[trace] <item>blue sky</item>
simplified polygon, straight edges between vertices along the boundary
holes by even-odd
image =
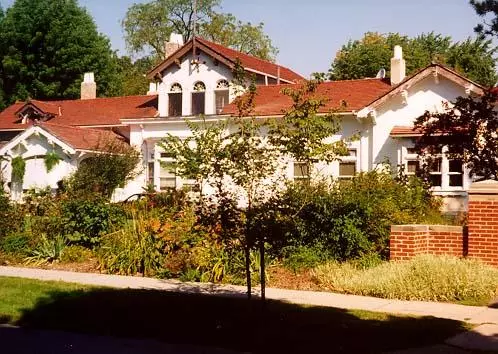
[[[287,66],[304,75],[317,71],[327,71],[333,58],[342,45],[350,39],[360,38],[366,31],[389,32],[398,32],[411,36],[432,31],[452,36],[456,40],[462,40],[473,35],[473,27],[480,21],[466,0],[310,0],[306,1],[292,0],[222,0],[222,11],[232,13],[240,19],[254,23],[265,22],[265,32],[271,37],[274,44],[279,50],[277,61],[281,64]],[[128,7],[135,2],[142,2],[146,0],[79,0],[80,4],[88,9],[95,19],[100,31],[110,37],[113,47],[122,54],[126,53],[120,21],[124,16]],[[14,0],[0,0],[3,7],[8,7]]]

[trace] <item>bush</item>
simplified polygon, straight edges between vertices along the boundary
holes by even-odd
[[[22,214],[18,212],[16,207],[10,200],[8,194],[4,192],[3,186],[3,182],[1,178],[1,171],[0,173],[0,240],[4,237],[14,232],[19,231],[20,227],[19,227],[22,223]]]
[[[370,268],[364,268],[348,261],[342,264],[331,262],[319,266],[313,270],[313,274],[318,283],[332,291],[350,294],[379,297],[391,299],[428,301],[460,302],[479,305],[487,304],[497,294],[498,280],[498,269],[483,264],[478,261],[462,259],[451,257],[439,257],[427,255],[422,255],[405,262],[386,262]]]
[[[89,249],[81,246],[75,245],[65,247],[62,253],[60,258],[61,262],[66,263],[81,263],[86,261],[94,256],[94,253]]]
[[[100,198],[94,199],[67,199],[62,202],[61,207],[63,229],[68,238],[71,243],[88,247],[92,247],[99,244],[102,235],[109,233],[124,224],[125,220],[125,215],[123,210],[117,205],[111,204]]]
[[[294,249],[300,253],[304,248],[309,255],[314,254],[316,260],[332,259],[343,261],[359,257],[365,254],[378,253],[384,257],[388,256],[388,243],[391,225],[422,222],[428,219],[442,221],[439,202],[431,196],[420,181],[414,178],[402,183],[388,171],[384,172],[375,171],[360,174],[350,181],[337,182],[331,185],[324,183],[291,185],[280,198],[280,216],[274,219],[282,220],[283,228],[287,229],[285,239],[279,241],[278,247],[281,251]],[[301,255],[284,254],[281,252],[280,256],[293,257],[294,264]],[[303,259],[304,267],[310,258]]]
[[[40,243],[38,244],[36,248],[31,251],[31,255],[26,258],[27,263],[33,263],[38,265],[55,262],[60,260],[63,252],[67,244],[67,240],[61,235],[57,235],[54,237],[49,237],[43,236]]]
[[[29,244],[30,240],[28,236],[22,233],[13,233],[3,238],[0,242],[0,249],[4,251],[5,253],[13,255],[25,256],[25,255],[29,254],[30,250]]]

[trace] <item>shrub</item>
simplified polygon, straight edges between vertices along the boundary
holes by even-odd
[[[382,172],[374,171],[360,174],[350,181],[337,182],[330,185],[325,183],[290,185],[280,198],[282,216],[275,218],[283,220],[284,226],[287,230],[285,239],[279,245],[280,250],[296,250],[301,253],[302,247],[316,255],[318,259],[333,259],[342,261],[359,257],[365,254],[378,253],[385,257],[388,255],[388,242],[391,225],[422,222],[428,219],[442,221],[439,210],[440,204],[424,187],[420,180],[414,178],[401,182],[388,171]],[[281,252],[280,256],[292,256]],[[301,256],[296,255],[293,263]]]
[[[112,232],[113,228],[117,228],[123,224],[125,220],[125,215],[123,210],[117,205],[111,204],[100,198],[94,199],[68,199],[62,202],[61,208],[62,218],[62,223],[64,227],[64,231],[71,243],[89,247],[97,245],[100,241],[102,235]]]
[[[29,254],[30,250],[29,243],[30,239],[26,234],[22,233],[12,233],[3,238],[0,242],[0,249],[4,251],[4,252],[8,254],[24,256]]]
[[[7,235],[14,232],[19,231],[20,227],[19,227],[22,223],[22,214],[19,213],[16,207],[10,200],[8,194],[4,191],[3,186],[3,182],[1,176],[1,170],[0,172],[0,240]]]
[[[68,263],[80,263],[86,261],[94,256],[94,253],[90,249],[80,246],[76,245],[72,245],[65,248],[62,253],[60,258],[61,262]]]
[[[452,257],[439,257],[428,255],[422,255],[405,262],[386,262],[370,268],[363,268],[351,262],[341,263],[331,262],[319,266],[313,270],[313,275],[320,285],[324,286],[332,291],[351,294],[380,297],[391,299],[428,301],[461,302],[480,305],[486,304],[497,294],[498,280],[498,269],[483,264],[475,260],[460,259]]]

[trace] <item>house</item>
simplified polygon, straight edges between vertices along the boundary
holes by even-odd
[[[0,114],[0,138],[10,141],[0,149],[0,155],[7,153],[25,153],[23,147],[29,150],[39,142],[34,138],[27,138],[21,134],[15,137],[13,131],[20,132],[32,125],[50,135],[50,124],[64,125],[81,129],[105,130],[124,138],[143,153],[142,173],[124,189],[116,199],[141,191],[149,182],[158,190],[178,188],[190,183],[161,167],[160,161],[169,159],[156,143],[168,133],[181,137],[189,136],[190,132],[185,120],[195,120],[202,115],[209,120],[225,119],[235,114],[234,104],[230,104],[238,93],[238,89],[232,83],[232,70],[238,61],[246,72],[253,74],[258,85],[254,113],[259,117],[280,117],[290,106],[290,99],[281,93],[282,88],[300,84],[302,76],[285,67],[244,54],[197,37],[184,44],[179,35],[172,35],[167,45],[168,57],[148,74],[151,82],[147,96],[95,99],[93,93],[94,81],[89,77],[82,83],[82,100],[51,102],[32,101],[15,104]],[[396,46],[391,63],[391,78],[373,78],[327,82],[320,85],[318,93],[328,99],[322,113],[332,108],[339,109],[342,131],[334,139],[346,138],[358,133],[359,138],[349,144],[349,155],[334,163],[319,168],[322,173],[340,178],[351,178],[356,172],[373,170],[386,161],[394,165],[405,165],[407,173],[415,173],[418,163],[412,146],[419,133],[412,128],[414,120],[427,110],[436,111],[441,110],[444,102],[452,101],[458,96],[483,94],[485,88],[443,65],[433,64],[406,78],[406,66],[401,47]],[[465,210],[467,191],[471,182],[467,171],[460,161],[448,159],[443,150],[431,174],[434,193],[445,197],[447,211]],[[289,161],[286,171],[287,178],[299,178],[298,162]],[[81,151],[69,156],[74,169],[84,156]],[[36,179],[39,184],[48,183],[47,175]],[[34,168],[27,173],[36,175],[41,172]],[[33,185],[28,178],[23,189]],[[53,179],[62,178],[66,171]]]

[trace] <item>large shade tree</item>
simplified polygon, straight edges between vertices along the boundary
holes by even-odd
[[[0,72],[7,103],[28,98],[47,99],[78,98],[80,93],[80,83],[85,72],[94,72],[98,81],[98,95],[111,95],[118,93],[116,79],[116,58],[110,46],[109,40],[98,32],[95,22],[86,10],[79,6],[77,0],[16,0],[6,12],[0,24],[0,43],[1,59]]]
[[[165,57],[164,45],[165,39],[168,39],[171,33],[178,33],[183,35],[185,42],[193,37],[194,19],[196,17],[196,33],[210,40],[243,52],[254,55],[263,59],[273,60],[277,52],[276,48],[272,45],[271,40],[263,31],[263,24],[252,25],[251,23],[244,23],[236,19],[233,15],[215,12],[220,5],[220,0],[209,0],[197,1],[196,15],[194,17],[194,0],[152,0],[148,2],[133,4],[128,10],[122,24],[124,30],[126,43],[131,53],[152,55],[161,58]]]
[[[495,84],[497,79],[495,64],[495,54],[496,50],[491,41],[481,37],[473,39],[470,38],[460,42],[453,42],[451,37],[438,34],[432,32],[412,38],[395,33],[384,34],[368,32],[360,40],[351,40],[341,48],[334,60],[329,71],[329,78],[333,80],[350,79],[356,79],[368,77],[375,77],[380,68],[384,68],[389,71],[394,45],[402,45],[407,66],[407,74],[410,74],[434,62],[446,65],[455,69],[471,79],[485,86],[491,86]]]

